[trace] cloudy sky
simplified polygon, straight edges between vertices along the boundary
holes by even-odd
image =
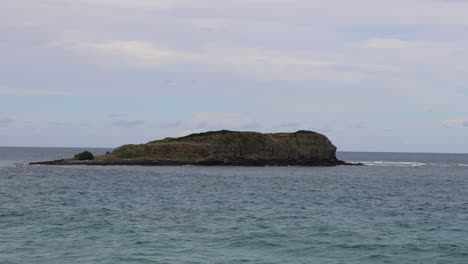
[[[128,143],[143,143],[150,140],[207,130],[226,129],[270,132],[306,129],[325,133],[341,150],[372,151],[448,152],[468,152],[468,6],[468,0],[330,0],[326,1],[300,0],[1,0],[0,5],[0,146],[82,146],[113,147]]]

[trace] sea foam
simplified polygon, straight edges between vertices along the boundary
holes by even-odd
[[[415,162],[403,161],[399,162],[387,161],[362,161],[363,164],[369,166],[378,166],[397,167],[418,167],[425,166],[428,164],[421,162]]]

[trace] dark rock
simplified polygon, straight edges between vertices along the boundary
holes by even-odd
[[[242,132],[222,130],[190,135],[178,138],[169,138],[138,145],[125,145],[116,149],[112,152],[103,156],[99,156],[92,160],[82,160],[70,159],[31,163],[31,164],[54,165],[98,165],[102,166],[119,165],[164,166],[189,165],[218,166],[326,166],[349,165],[361,165],[359,164],[351,164],[338,160],[336,156],[336,148],[326,136],[315,132],[302,130],[294,133],[274,133],[264,134],[253,132]]]

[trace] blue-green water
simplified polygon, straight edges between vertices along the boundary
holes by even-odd
[[[468,263],[468,155],[428,154],[340,153],[341,157],[349,161],[365,161],[370,166],[362,167],[309,168],[303,167],[75,167],[27,166],[23,162],[71,156],[77,149],[58,149],[0,148],[0,263],[271,263]]]

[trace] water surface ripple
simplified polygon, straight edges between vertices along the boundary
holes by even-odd
[[[458,166],[381,166],[325,168],[277,167],[248,168],[240,167],[85,167],[20,166],[11,164],[0,167],[0,262],[5,264],[14,263],[256,263],[468,263],[468,167]]]

